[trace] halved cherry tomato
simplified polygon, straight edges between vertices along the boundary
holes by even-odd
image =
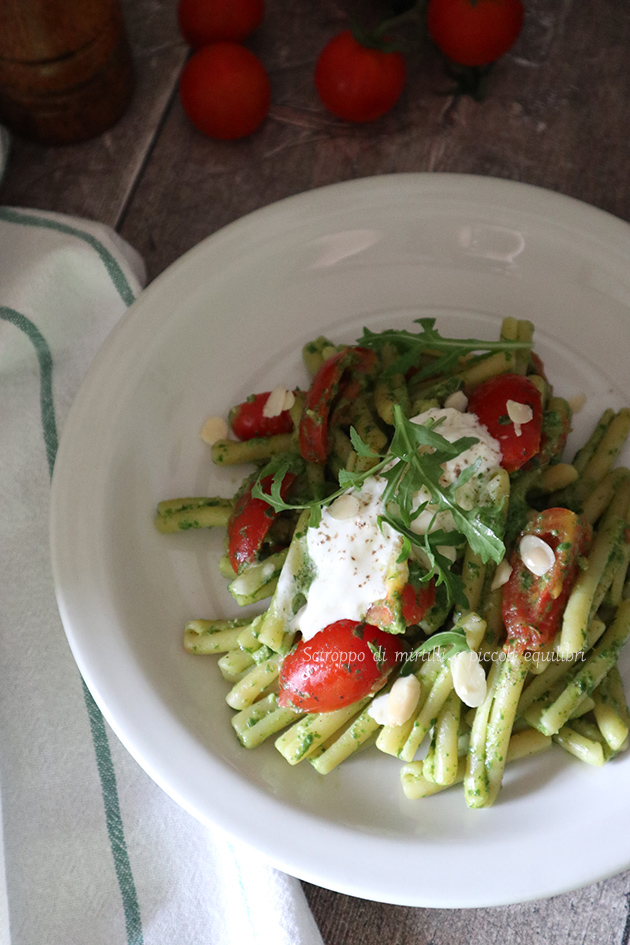
[[[279,705],[302,711],[329,712],[354,703],[381,688],[396,661],[396,656],[402,649],[395,637],[368,624],[348,619],[342,619],[328,626],[307,641],[301,640],[283,661],[280,673]]]
[[[372,350],[359,347],[347,347],[326,360],[316,374],[306,395],[304,410],[300,424],[299,441],[301,455],[307,461],[322,464],[326,462],[328,450],[328,422],[332,404],[338,392],[345,372],[350,370],[366,373],[373,367],[376,361],[376,355]]]
[[[472,393],[469,400],[469,409],[499,442],[502,453],[502,465],[509,473],[519,469],[540,450],[543,413],[541,394],[533,383],[525,376],[516,374],[502,374],[481,383]],[[508,416],[507,400],[531,407],[533,414],[532,419],[520,427],[520,431]]]
[[[253,476],[237,498],[234,509],[227,525],[228,549],[228,557],[235,572],[240,572],[245,565],[255,562],[265,539],[277,514],[271,505],[264,500],[251,496],[255,480]],[[295,478],[295,474],[287,473],[283,480],[280,492],[284,499]],[[271,487],[273,477],[269,476],[261,480],[263,491],[268,492]]]
[[[263,410],[271,392],[263,392],[251,396],[244,402],[233,407],[229,413],[229,421],[235,435],[241,440],[246,440],[256,437],[261,437],[289,433],[293,430],[293,422],[290,412],[286,410],[273,417],[264,417]]]
[[[591,528],[579,515],[565,508],[552,508],[539,513],[530,521],[521,534],[511,558],[512,572],[503,589],[502,615],[508,636],[506,647],[520,652],[537,649],[552,641],[557,632],[568,597],[578,574],[580,557],[586,553],[591,537]],[[520,539],[525,535],[534,535],[546,542],[555,552],[555,564],[544,574],[538,577],[526,568],[519,551]]]
[[[434,579],[415,588],[410,582],[403,589],[401,597],[403,618],[408,626],[416,625],[422,620],[430,609],[435,604],[436,596],[436,589]]]

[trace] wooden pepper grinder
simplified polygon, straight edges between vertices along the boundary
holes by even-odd
[[[97,136],[115,123],[127,106],[132,92],[132,63],[118,0],[0,0],[0,122],[18,134],[48,144],[68,144]]]

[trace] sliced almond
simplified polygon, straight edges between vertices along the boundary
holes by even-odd
[[[470,707],[477,707],[482,704],[486,696],[487,687],[486,676],[476,652],[469,650],[455,654],[449,661],[455,691],[461,700]]]
[[[412,715],[418,704],[421,692],[421,684],[415,675],[410,675],[396,679],[388,696],[387,709],[387,725],[396,726],[404,724]]]
[[[328,508],[328,513],[333,519],[341,521],[353,518],[357,516],[360,510],[361,505],[357,497],[351,494],[345,494],[334,500]]]
[[[521,436],[522,432],[521,427],[529,422],[533,419],[533,410],[529,405],[511,400],[507,400],[506,408],[509,418],[513,422],[515,429],[516,436]]]
[[[569,399],[568,403],[571,410],[572,414],[576,414],[580,412],[585,405],[586,401],[586,396],[583,392]]]
[[[380,725],[387,725],[387,708],[389,697],[389,693],[384,694],[376,697],[369,705],[367,710],[369,715]]]
[[[293,405],[295,401],[295,396],[293,392],[287,389],[285,385],[278,385],[271,391],[269,396],[263,407],[262,414],[264,418],[272,418],[278,416],[286,410],[290,409]]]
[[[444,407],[455,409],[462,413],[466,411],[468,406],[468,398],[464,392],[459,389],[447,397],[444,402]]]
[[[525,535],[521,540],[519,546],[519,552],[522,560],[528,570],[536,576],[542,576],[553,567],[555,560],[555,554],[551,546],[539,537],[532,535]]]
[[[225,420],[218,416],[212,416],[206,420],[200,432],[200,438],[206,443],[211,446],[219,440],[227,438],[228,434],[228,426]]]
[[[506,584],[510,577],[513,569],[508,559],[504,558],[498,565],[494,574],[491,586],[492,591],[496,590]]]

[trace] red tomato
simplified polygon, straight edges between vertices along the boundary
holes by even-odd
[[[261,24],[264,13],[264,0],[179,0],[177,12],[180,31],[189,45],[196,49],[209,44],[221,41],[242,42]]]
[[[432,580],[415,588],[410,582],[403,588],[402,595],[402,612],[404,620],[408,626],[416,625],[421,621],[430,609],[435,604],[436,594],[435,582]]]
[[[406,70],[404,58],[400,52],[386,52],[364,46],[356,41],[349,29],[337,35],[324,47],[317,61],[314,78],[317,91],[325,107],[339,118],[350,121],[361,122],[370,121],[380,117],[392,108],[401,95],[406,79]]]
[[[232,408],[229,413],[229,421],[235,435],[242,440],[246,440],[256,437],[271,436],[291,432],[294,426],[290,411],[286,410],[273,417],[263,417],[263,409],[270,395],[270,391],[253,395],[246,401]]]
[[[354,703],[382,687],[389,672],[396,662],[396,655],[401,648],[395,637],[368,624],[345,618],[327,626],[308,641],[300,641],[281,663],[278,705],[303,711],[328,712]]]
[[[252,496],[252,491],[255,480],[255,476],[238,496],[227,526],[228,556],[233,569],[238,573],[246,565],[256,561],[265,538],[277,514],[266,501]],[[295,478],[295,474],[287,473],[284,478],[280,492],[284,499]],[[269,476],[261,480],[262,490],[268,493],[271,487],[273,477]]]
[[[524,7],[521,0],[430,0],[427,10],[427,24],[429,33],[439,50],[454,62],[467,66],[481,66],[490,64],[502,56],[513,46],[521,31],[524,18]]]
[[[509,473],[519,469],[540,450],[543,412],[541,395],[535,385],[523,375],[511,374],[503,374],[492,378],[480,384],[472,393],[469,402],[469,409],[499,442],[502,450],[502,465]],[[507,411],[507,400],[532,407],[533,418],[521,426],[519,434]]]
[[[241,138],[250,134],[260,125],[268,113],[271,97],[269,78],[260,60],[249,50],[239,44],[228,42],[220,42],[202,48],[188,60],[182,73],[179,89],[182,105],[188,117],[198,130],[207,135],[224,140]]]
[[[367,373],[374,365],[376,360],[374,352],[368,349],[357,347],[348,347],[327,359],[316,374],[307,393],[299,431],[299,442],[301,455],[307,461],[321,464],[326,462],[328,450],[328,422],[332,404],[339,390],[340,384],[346,371],[351,370]]]
[[[522,652],[528,649],[537,649],[552,641],[558,630],[561,618],[569,595],[579,571],[579,558],[586,553],[591,537],[591,528],[580,516],[564,508],[552,508],[539,513],[531,520],[523,531],[511,558],[512,572],[503,589],[502,616],[508,635],[506,648]],[[555,554],[555,562],[550,570],[541,576],[536,576],[526,568],[519,551],[520,539],[525,535],[535,535],[551,546]]]

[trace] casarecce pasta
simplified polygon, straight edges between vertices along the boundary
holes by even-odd
[[[626,581],[630,556],[630,470],[615,465],[630,431],[630,409],[606,410],[585,444],[569,462],[563,455],[572,417],[571,404],[555,392],[532,346],[533,325],[506,317],[497,341],[442,338],[431,319],[419,319],[420,330],[365,331],[357,345],[342,346],[320,337],[304,347],[303,358],[312,380],[306,391],[282,388],[256,395],[229,411],[231,433],[211,442],[212,461],[219,465],[248,464],[249,472],[236,496],[171,499],[158,503],[156,525],[161,532],[225,526],[227,551],[218,565],[238,606],[258,605],[256,616],[191,620],[184,629],[184,646],[191,655],[218,654],[237,737],[250,750],[271,738],[290,766],[306,760],[323,776],[368,744],[401,760],[401,788],[409,799],[426,797],[460,782],[469,808],[490,806],[499,794],[506,763],[549,749],[553,743],[588,764],[600,766],[627,748],[630,720],[617,660],[630,632],[630,595]]]

